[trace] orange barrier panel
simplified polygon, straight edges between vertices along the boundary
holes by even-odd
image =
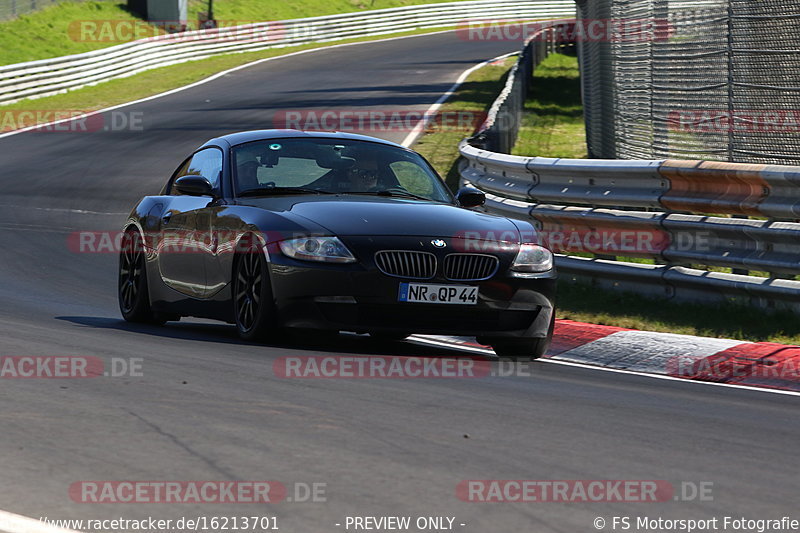
[[[770,187],[761,174],[767,165],[735,164],[722,162],[666,160],[659,169],[660,174],[670,181],[670,188],[662,196],[660,202],[667,210],[682,211],[694,213],[760,215],[759,205],[770,194]]]

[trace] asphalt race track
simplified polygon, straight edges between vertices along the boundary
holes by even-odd
[[[218,134],[269,126],[275,109],[426,109],[471,65],[516,49],[517,43],[463,41],[449,33],[324,50],[263,63],[191,89],[122,109],[141,114],[144,130],[88,133],[25,133],[0,139],[0,339],[0,356],[91,356],[103,359],[141,357],[142,376],[83,379],[0,379],[0,509],[37,518],[165,518],[248,515],[276,516],[281,532],[343,531],[346,516],[455,516],[454,529],[467,532],[589,532],[596,517],[604,517],[609,531],[613,515],[703,519],[728,515],[765,519],[795,513],[800,492],[796,454],[800,433],[797,397],[611,373],[544,363],[522,365],[530,375],[465,379],[282,379],[273,374],[273,362],[282,355],[456,355],[460,352],[408,343],[378,344],[364,337],[346,336],[325,345],[306,340],[265,346],[240,342],[231,326],[188,321],[161,327],[127,325],[120,319],[116,299],[116,255],[73,252],[66,243],[74,231],[118,231],[129,209],[143,195],[156,193],[183,157],[207,139]],[[69,486],[83,480],[277,480],[292,488],[294,483],[325,483],[325,501],[266,504],[81,504],[70,499]],[[644,503],[468,503],[455,497],[458,482],[471,479],[582,480],[665,480],[673,484],[713,482],[711,501]],[[400,142],[407,131],[384,136]]]

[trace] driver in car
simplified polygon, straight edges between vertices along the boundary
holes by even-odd
[[[236,189],[239,193],[250,190],[260,188],[262,185],[258,178],[258,171],[265,159],[264,148],[255,144],[252,148],[243,149],[238,152],[236,159]]]
[[[332,170],[306,186],[308,187],[337,193],[359,192],[369,192],[374,190],[378,187],[379,167],[377,159],[370,153],[362,153],[357,156],[344,158],[353,160],[352,166]]]
[[[259,162],[254,159],[239,164],[237,167],[237,180],[238,186],[237,190],[240,192],[259,188],[261,184],[258,179],[258,174]]]
[[[378,180],[378,174],[377,161],[374,159],[359,158],[353,167],[346,170],[349,186],[349,192],[368,192],[376,188]]]

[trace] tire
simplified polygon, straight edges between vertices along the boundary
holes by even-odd
[[[240,338],[249,341],[261,341],[276,337],[278,332],[277,323],[277,316],[273,299],[267,263],[263,252],[257,244],[251,244],[249,248],[238,254],[234,263],[232,300],[234,309],[235,322]]]
[[[534,338],[514,341],[500,340],[495,341],[489,340],[489,343],[498,357],[516,360],[516,361],[537,359],[544,355],[552,340],[548,337],[543,338]]]
[[[370,337],[376,340],[384,342],[397,342],[405,340],[411,333],[397,332],[370,332]]]
[[[121,314],[126,321],[135,323],[164,324],[169,317],[153,312],[150,304],[144,248],[141,236],[136,230],[127,230],[123,236],[121,244],[119,267],[118,290],[118,301]]]
[[[501,357],[514,360],[533,360],[542,357],[550,346],[554,332],[555,320],[555,308],[553,310],[547,336],[543,338],[511,339],[502,338],[494,339],[489,338],[477,340],[479,343],[490,345],[493,349],[498,357]]]

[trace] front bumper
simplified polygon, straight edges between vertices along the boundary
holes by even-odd
[[[552,316],[555,310],[556,274],[552,271],[533,278],[511,277],[506,268],[501,268],[495,276],[485,281],[455,282],[439,278],[422,281],[387,276],[375,268],[362,263],[345,265],[313,264],[296,261],[277,255],[270,260],[271,279],[279,320],[284,327],[370,332],[398,332],[428,334],[528,338],[539,338],[548,336]],[[399,302],[398,297],[399,284],[405,281],[424,283],[479,286],[478,303],[471,305]]]

